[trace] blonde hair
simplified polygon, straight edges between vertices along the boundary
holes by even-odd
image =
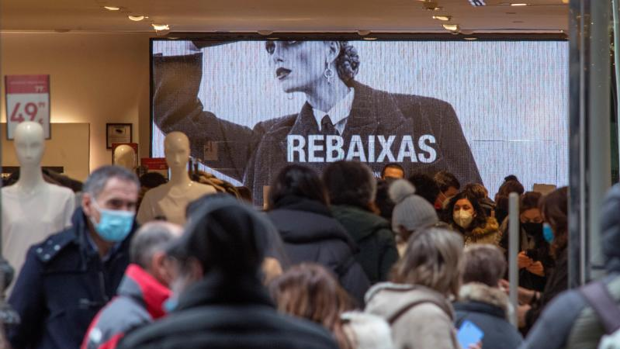
[[[461,280],[461,267],[464,245],[462,237],[458,233],[440,228],[433,227],[416,232],[410,237],[405,255],[394,267],[392,273],[392,281],[398,283],[420,285],[430,288],[446,296],[458,297]]]

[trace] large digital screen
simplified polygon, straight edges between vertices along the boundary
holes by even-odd
[[[507,175],[516,174],[528,190],[535,184],[566,185],[568,180],[567,114],[568,102],[568,43],[564,41],[297,41],[270,40],[237,41],[152,40],[152,157],[164,157],[164,136],[178,130],[189,136],[192,156],[217,176],[251,189],[257,204],[263,203],[263,192],[281,168],[291,163],[302,163],[321,171],[328,163],[343,159],[363,161],[378,174],[386,163],[400,163],[409,174],[445,170],[454,173],[463,185],[474,182],[482,183],[494,194]]]

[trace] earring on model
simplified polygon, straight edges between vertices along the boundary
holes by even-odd
[[[324,72],[324,75],[327,80],[328,84],[331,84],[334,77],[334,72],[331,68],[328,62],[326,62],[326,68]]]

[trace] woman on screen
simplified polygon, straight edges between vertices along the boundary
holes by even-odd
[[[360,59],[353,45],[346,41],[267,41],[265,45],[273,74],[285,93],[303,92],[307,98],[299,113],[274,118],[259,122],[252,129],[219,118],[208,110],[197,97],[202,81],[202,53],[169,57],[157,56],[153,58],[154,89],[153,102],[155,122],[164,133],[179,131],[186,133],[191,140],[193,156],[203,160],[206,165],[241,181],[253,191],[256,204],[262,204],[264,188],[270,183],[281,168],[290,163],[305,163],[320,170],[329,163],[344,159],[365,162],[377,173],[388,162],[398,162],[409,172],[433,172],[447,170],[455,174],[462,183],[481,182],[478,170],[453,108],[448,102],[426,97],[389,93],[373,89],[354,80],[360,68]],[[199,46],[222,44],[213,42],[201,42]]]

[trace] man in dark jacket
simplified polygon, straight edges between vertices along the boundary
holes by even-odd
[[[321,132],[311,105],[305,102],[299,113],[279,117],[259,122],[251,128],[220,119],[206,109],[197,97],[202,81],[202,53],[186,56],[154,57],[154,94],[153,101],[155,122],[163,132],[182,131],[191,139],[193,156],[204,160],[206,165],[243,182],[246,187],[252,188],[255,204],[263,204],[263,186],[269,185],[280,169],[292,162],[308,162],[318,170],[322,170],[330,161],[326,151],[318,156],[324,160],[314,161],[310,159],[316,153],[309,148],[327,150],[331,142]],[[331,139],[341,143],[339,149],[343,154],[339,159],[353,159],[367,162],[374,172],[379,173],[387,162],[399,162],[407,172],[421,171],[431,173],[446,169],[455,174],[464,183],[482,183],[478,169],[453,107],[447,102],[432,98],[413,95],[396,94],[380,91],[351,80],[346,83],[355,92],[344,130]],[[204,156],[207,148],[215,149],[217,156]],[[310,140],[310,135],[317,137],[316,141]]]
[[[371,211],[371,207],[376,193],[376,181],[370,169],[364,164],[357,162],[340,161],[329,165],[323,173],[323,179],[328,191],[334,217],[343,225],[349,234],[360,248],[360,252],[356,257],[372,284],[388,279],[392,266],[399,259],[394,235],[389,222]]]
[[[561,294],[548,305],[528,335],[522,349],[560,349],[597,348],[605,332],[603,326],[596,313],[579,290],[570,290]],[[602,245],[606,270],[609,275],[602,280],[610,295],[620,307],[620,248],[620,199],[620,185],[616,184],[607,195],[602,210]]]
[[[168,349],[222,349],[226,348],[265,349],[283,348],[292,349],[336,349],[337,345],[326,330],[312,323],[278,314],[261,283],[259,273],[268,243],[269,221],[250,207],[242,204],[227,194],[216,194],[203,201],[197,209],[192,211],[184,234],[175,246],[171,247],[180,264],[179,275],[173,283],[173,291],[178,300],[176,308],[164,319],[128,334],[121,342],[119,347],[125,349],[145,349],[149,348]]]
[[[114,349],[119,341],[127,332],[157,320],[165,315],[163,304],[170,296],[171,292],[168,287],[172,280],[173,270],[171,263],[166,254],[165,249],[170,242],[181,235],[183,227],[165,222],[151,222],[143,226],[136,233],[131,242],[130,253],[131,262],[119,287],[117,296],[100,311],[91,324],[83,342],[81,349]]]
[[[135,211],[139,187],[139,181],[135,175],[123,168],[116,166],[105,166],[91,173],[85,184],[81,207],[75,211],[71,228],[51,236],[46,241],[29,248],[24,266],[9,300],[10,305],[15,309],[21,318],[21,324],[8,329],[8,339],[13,349],[78,349],[90,322],[97,313],[115,294],[129,261],[129,239],[135,228]]]

